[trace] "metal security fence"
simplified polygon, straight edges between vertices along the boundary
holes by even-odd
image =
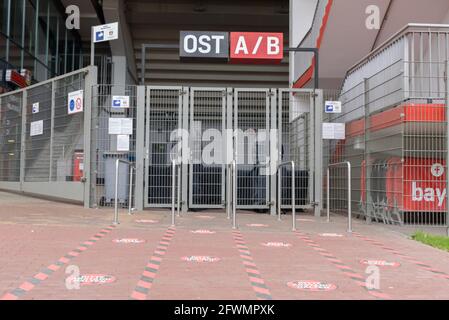
[[[148,87],[147,92],[146,115],[146,126],[145,130],[146,138],[146,161],[145,165],[146,171],[145,176],[146,180],[145,189],[145,202],[146,206],[159,207],[170,207],[172,199],[172,162],[179,154],[178,143],[180,130],[183,126],[183,97],[186,93],[182,87]]]
[[[310,158],[312,154],[311,146],[311,142],[314,138],[312,130],[314,126],[311,120],[310,106],[314,105],[314,96],[312,91],[283,89],[279,90],[278,105],[279,109],[278,124],[280,139],[279,143],[280,147],[280,162],[295,161],[295,202],[297,207],[307,207],[311,204],[312,185],[309,181],[309,177],[312,175],[310,163],[314,160]],[[291,208],[291,183],[292,171],[290,166],[285,166],[280,169],[281,179],[281,208]],[[293,113],[297,110],[297,114]]]
[[[270,156],[268,142],[268,136],[270,128],[270,102],[269,89],[236,89],[234,95],[234,112],[233,119],[236,132],[235,143],[235,156],[237,163],[237,208],[268,208],[269,204],[269,180],[270,176],[266,171],[270,161]]]
[[[24,90],[0,96],[1,116],[0,129],[5,133],[1,139],[0,160],[1,188],[84,202],[88,207],[112,207],[115,202],[116,161],[120,159],[117,203],[122,207],[171,207],[173,191],[173,161],[177,162],[177,181],[174,189],[183,209],[224,208],[228,197],[226,175],[230,161],[236,160],[236,204],[238,208],[269,210],[275,215],[278,198],[284,209],[291,209],[292,188],[291,177],[295,174],[295,196],[297,208],[318,208],[321,203],[315,181],[321,174],[321,165],[315,165],[316,159],[321,159],[320,147],[315,145],[320,120],[313,111],[320,94],[309,90],[238,88],[209,88],[122,86],[96,83],[96,68],[87,68],[30,87]],[[277,194],[277,165],[284,161],[295,161],[295,170],[282,166],[281,195]],[[290,109],[300,103],[301,113],[293,117]],[[80,109],[82,97],[85,109]],[[135,170],[129,170],[129,163]]]
[[[90,136],[84,134],[85,127],[90,127],[90,109],[91,89],[96,80],[96,67],[89,67],[6,94],[0,96],[0,102],[1,128],[2,132],[0,144],[0,188],[46,196],[89,203],[84,198],[88,193],[83,182],[90,167],[83,164],[89,161],[89,156]],[[77,102],[69,100],[69,96],[76,92]]]
[[[226,103],[227,99],[226,88],[191,88],[190,93],[190,148],[192,155],[189,174],[189,206],[192,208],[199,208],[203,207],[212,208],[222,208],[225,202],[225,176],[226,172],[225,157],[225,152],[223,136],[226,129]],[[207,148],[213,142],[217,148]]]
[[[20,165],[22,140],[22,117],[23,93],[19,92],[20,93],[7,94],[0,97],[0,169],[0,181],[5,182],[20,182]]]
[[[423,25],[409,25],[381,47],[348,72],[340,97],[343,104],[343,113],[335,115],[327,115],[330,122],[345,123],[346,139],[329,143],[326,153],[328,163],[350,161],[352,168],[352,206],[358,215],[368,220],[390,224],[441,226],[447,226],[447,194],[446,190],[447,154],[447,121],[449,38],[449,28]],[[331,208],[344,209],[345,196],[343,187],[339,192],[340,179],[344,181],[344,175],[335,172],[331,180],[331,191],[334,195],[331,199]]]
[[[134,165],[136,156],[136,137],[137,101],[137,86],[96,85],[93,90],[91,144],[92,142],[91,182],[93,206],[108,207],[114,206],[115,200],[115,189],[116,163],[117,159],[123,160],[119,167],[119,178],[117,199],[119,207],[127,207],[134,200],[128,193],[134,189],[136,178],[136,170],[132,171],[133,177],[131,177],[128,162]],[[130,180],[133,184],[130,190]]]

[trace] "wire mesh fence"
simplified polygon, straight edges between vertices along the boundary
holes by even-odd
[[[1,147],[0,152],[0,181],[11,182],[20,182],[20,166],[22,139],[22,105],[23,93],[19,93],[3,95],[0,99],[0,143]]]
[[[120,163],[118,172],[116,172],[116,161],[119,159],[127,161],[134,164],[136,155],[136,111],[137,107],[136,92],[137,86],[97,85],[94,89],[93,100],[91,141],[93,154],[92,161],[91,180],[93,192],[93,206],[110,207],[114,206],[115,200],[115,184],[116,174],[118,174],[118,188],[117,192],[118,204],[121,207],[129,207],[129,201],[133,202],[133,197],[129,196],[131,179],[130,174],[129,165],[124,163]],[[134,170],[132,179],[134,188],[136,179]]]
[[[350,160],[352,167],[352,200],[353,208],[359,216],[368,220],[390,224],[398,224],[436,226],[447,226],[446,155],[447,157],[447,89],[448,77],[447,63],[449,56],[449,30],[426,28],[424,32],[420,27],[407,28],[395,38],[349,72],[339,98],[344,106],[341,114],[325,114],[326,121],[345,124],[345,140],[325,141],[325,164]],[[346,176],[334,168],[331,173],[331,211],[344,211],[346,199],[344,181]]]

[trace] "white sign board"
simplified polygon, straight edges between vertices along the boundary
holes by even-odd
[[[30,124],[30,136],[35,136],[44,134],[43,133],[43,120],[38,121],[32,122]]]
[[[108,41],[118,39],[118,22],[114,23],[112,23],[103,25],[95,26],[93,28],[93,42],[95,43]]]
[[[341,113],[342,111],[342,105],[341,101],[326,101],[325,104],[325,113]]]
[[[68,114],[73,114],[83,112],[83,105],[84,105],[83,101],[84,91],[82,90],[77,90],[79,91],[70,92],[68,95]]]
[[[109,129],[108,131],[110,135],[132,135],[133,133],[133,119],[129,118],[109,118]]]
[[[129,151],[130,149],[130,136],[128,135],[117,135],[117,151]]]
[[[35,102],[37,103],[33,103],[32,106],[32,113],[34,114],[39,113],[39,104],[40,106],[39,102]]]
[[[326,140],[344,140],[345,138],[345,123],[322,123],[323,139]]]
[[[130,104],[130,97],[128,96],[113,96],[112,99],[112,108],[129,108]]]

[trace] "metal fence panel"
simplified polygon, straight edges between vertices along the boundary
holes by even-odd
[[[147,180],[145,191],[146,197],[146,206],[157,207],[171,207],[172,168],[171,161],[177,157],[178,153],[178,144],[177,142],[179,130],[182,129],[182,107],[184,91],[182,87],[147,87],[147,119],[146,136],[147,162],[146,166],[147,172],[145,176]]]
[[[102,206],[110,207],[114,206],[115,194],[116,159],[121,159],[133,163],[135,162],[136,130],[136,113],[138,107],[144,108],[144,105],[138,106],[136,94],[137,86],[98,85],[94,89],[92,119],[92,129],[91,136],[93,157],[92,162],[91,182],[95,191],[93,195],[93,202],[94,206]],[[119,179],[118,202],[121,207],[128,207],[130,201],[134,200],[129,198],[129,189],[130,178],[128,165],[120,164],[119,169]],[[129,100],[129,104],[122,105],[114,103],[118,97],[122,98],[126,96]],[[135,186],[136,177],[133,177],[133,189]]]
[[[5,182],[20,182],[20,168],[22,127],[22,101],[23,95],[21,91],[19,93],[4,95],[0,98],[0,147],[0,181]]]
[[[96,73],[94,67],[89,67],[33,85],[17,91],[0,96],[1,110],[1,115],[0,129],[4,130],[0,144],[0,187],[8,190],[21,191],[49,197],[55,197],[69,200],[84,201],[84,185],[82,181],[84,177],[84,136],[85,112],[69,114],[68,107],[68,97],[70,92],[81,90],[89,92],[89,86],[96,81],[92,78]],[[84,111],[90,110],[90,99],[84,99]]]
[[[189,145],[192,155],[189,174],[190,178],[189,191],[189,207],[194,208],[222,208],[225,200],[225,157],[223,139],[226,127],[226,88],[191,88],[190,93],[190,134]],[[218,145],[219,148],[212,147]],[[207,146],[212,146],[211,150]]]
[[[268,139],[270,127],[270,102],[268,89],[235,89],[234,94],[234,130],[237,130],[237,139],[235,143],[237,166],[237,208],[260,208],[264,209],[269,207],[269,190],[270,176],[266,170],[269,164],[270,154],[269,155]],[[264,135],[265,139],[261,138]]]
[[[310,110],[313,106],[312,91],[308,90],[290,89],[279,89],[279,111],[278,128],[280,132],[280,162],[295,161],[295,202],[297,207],[310,207],[311,201],[313,175],[310,166],[311,142],[311,133],[312,119]],[[281,178],[281,208],[291,208],[291,168],[287,166],[280,169]]]

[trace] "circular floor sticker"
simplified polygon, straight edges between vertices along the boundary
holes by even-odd
[[[72,283],[78,283],[81,285],[99,285],[104,284],[111,283],[116,281],[116,278],[114,276],[103,274],[86,274],[78,277],[74,277],[72,281],[74,282]]]
[[[315,291],[313,292],[322,291],[331,291],[337,289],[337,286],[334,284],[323,282],[311,280],[302,280],[298,281],[287,282],[288,287],[295,289],[306,291]]]
[[[342,234],[332,233],[320,233],[319,235],[322,237],[332,237],[336,238],[343,237],[343,235]]]
[[[191,233],[196,234],[214,234],[217,232],[213,231],[204,229],[200,229],[198,230],[194,230],[190,231]]]
[[[268,247],[273,247],[278,248],[285,247],[289,247],[293,246],[289,243],[281,242],[265,242],[267,243],[262,243],[263,246]]]
[[[115,243],[130,244],[137,244],[144,243],[145,241],[145,240],[133,238],[124,238],[122,239],[117,239],[111,240]]]
[[[252,224],[247,224],[248,227],[269,227],[269,225],[264,224],[260,224],[254,223]]]
[[[382,267],[393,267],[393,268],[401,266],[400,265],[400,263],[396,262],[391,262],[383,260],[373,260],[363,259],[359,261],[361,262],[359,263],[366,265],[372,265]]]
[[[184,256],[186,257],[182,257],[181,260],[189,262],[204,263],[208,263],[217,262],[221,260],[220,258],[209,256]]]
[[[157,220],[145,219],[138,219],[140,220],[136,220],[134,221],[138,223],[151,224],[158,223],[158,221]]]
[[[199,216],[195,216],[195,218],[202,219],[213,219],[216,217],[205,215],[197,215]]]

